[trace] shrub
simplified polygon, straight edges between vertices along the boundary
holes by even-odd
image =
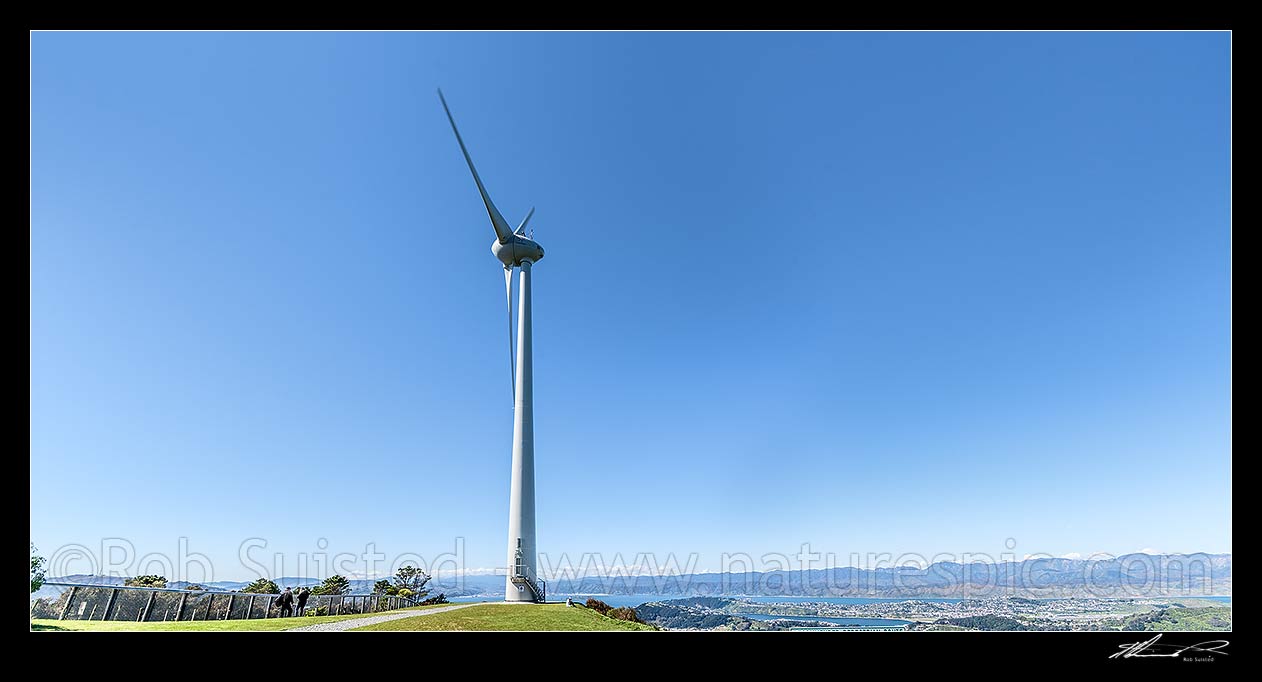
[[[434,597],[419,602],[419,605],[429,605],[449,603],[444,593],[440,593],[440,594]]]
[[[32,603],[31,614],[31,618],[44,618],[42,619],[56,618],[59,612],[54,610],[53,605],[53,600],[46,598],[38,598]]]
[[[637,623],[645,623],[639,617],[634,608],[628,607],[611,608],[603,615],[616,619]]]
[[[126,579],[123,586],[140,587],[165,588],[167,584],[167,580],[164,576],[152,575],[143,575]]]
[[[586,607],[595,611],[605,616],[613,608],[605,602],[590,597],[585,604]]]

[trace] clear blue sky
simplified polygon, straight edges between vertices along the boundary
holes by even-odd
[[[463,537],[468,567],[502,566],[506,532],[511,414],[503,279],[489,248],[494,236],[434,91],[442,86],[493,197],[511,223],[537,205],[533,226],[548,255],[535,269],[536,437],[540,552],[701,554],[700,568],[717,568],[721,552],[796,552],[804,541],[820,552],[951,552],[1026,552],[1231,551],[1230,36],[1223,33],[826,33],[820,34],[34,33],[31,39],[30,413],[32,539],[43,549],[127,537],[139,552],[175,553],[179,537],[216,562],[218,579],[242,577],[237,545],[250,536],[268,539],[267,553],[377,549],[433,556]]]

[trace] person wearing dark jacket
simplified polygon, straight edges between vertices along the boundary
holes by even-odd
[[[305,606],[310,595],[310,590],[305,587],[301,587],[297,593],[296,615],[300,616],[305,615]]]
[[[293,611],[292,606],[294,598],[291,588],[287,587],[278,598],[277,602],[280,607],[280,617],[289,617],[293,615]]]

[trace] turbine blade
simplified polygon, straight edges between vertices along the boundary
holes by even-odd
[[[506,296],[508,312],[508,331],[510,359],[510,386],[512,393],[512,402],[515,410],[515,352],[513,340],[513,321],[512,298],[512,267],[504,267],[505,278]]]
[[[532,207],[531,208],[526,217],[522,221],[517,229],[516,228],[515,234],[521,235],[525,235],[525,229],[527,224],[530,220],[536,208]]]
[[[483,200],[500,244],[507,244],[512,239],[512,230],[506,221],[493,203],[478,174],[461,136],[440,88],[438,94],[461,149]]]

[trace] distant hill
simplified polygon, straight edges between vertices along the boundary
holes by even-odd
[[[939,562],[925,568],[848,568],[719,574],[707,573],[672,576],[601,576],[547,581],[549,595],[638,594],[670,596],[835,596],[897,598],[1014,596],[1034,598],[1071,597],[1187,596],[1231,596],[1231,554],[1152,555],[1132,554],[1108,559],[1085,560],[1056,558],[997,563],[971,563]],[[481,575],[431,581],[427,588],[433,594],[444,593],[449,597],[504,594],[503,575]],[[123,578],[85,575],[73,575],[47,580],[83,584],[123,584]],[[314,586],[321,581],[314,578],[283,577],[274,580],[281,587]],[[218,581],[200,584],[214,590],[241,590],[248,582]],[[351,579],[352,594],[370,594],[375,579]],[[172,582],[172,588],[188,585]]]
[[[1051,558],[999,563],[936,563],[926,568],[889,568],[867,569],[849,568],[721,574],[712,573],[675,576],[589,577],[578,580],[557,580],[548,582],[549,592],[556,594],[643,594],[689,596],[838,596],[891,598],[1016,596],[1033,598],[1087,596],[1105,597],[1198,595],[1230,596],[1232,583],[1230,554],[1161,555],[1132,554],[1108,559],[1087,560]]]

